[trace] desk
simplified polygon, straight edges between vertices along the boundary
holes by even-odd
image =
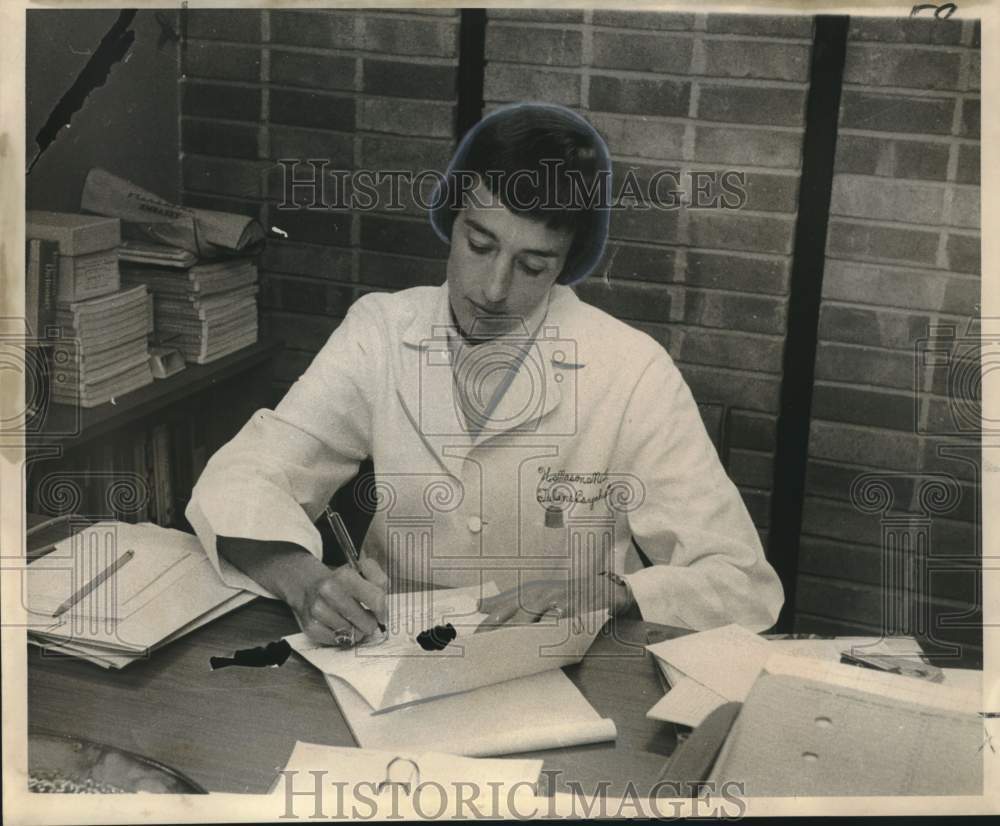
[[[298,740],[341,746],[356,745],[320,673],[294,653],[281,668],[232,668],[210,671],[208,658],[264,643],[299,630],[289,609],[281,603],[259,599],[198,630],[121,671],[106,671],[90,663],[28,650],[28,726],[87,738],[148,756],[181,771],[212,792],[266,793]],[[642,795],[649,791],[677,743],[673,726],[645,718],[645,713],[663,694],[652,657],[643,648],[648,630],[665,627],[623,618],[608,624],[582,662],[564,670],[601,715],[614,719],[618,729],[618,741],[533,753],[544,760],[544,770],[561,773],[542,793],[567,790],[566,781],[579,783],[590,798],[601,782],[610,783],[609,794],[621,794],[629,780]]]

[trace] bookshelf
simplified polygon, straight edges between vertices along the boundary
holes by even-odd
[[[255,410],[272,405],[271,366],[284,345],[276,339],[265,339],[206,365],[188,364],[180,373],[145,386],[107,404],[88,409],[53,404],[47,409],[40,431],[26,437],[26,501],[28,511],[50,515],[74,513],[94,519],[121,519],[125,521],[153,521],[166,526],[190,530],[183,514],[193,485],[209,457],[243,426]]]

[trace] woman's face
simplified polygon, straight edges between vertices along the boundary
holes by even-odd
[[[501,204],[482,183],[466,200],[465,206],[457,215],[453,227],[447,269],[447,281],[452,309],[462,330],[473,338],[490,338],[504,333],[520,331],[530,315],[547,299],[550,290],[563,268],[572,240],[572,232],[567,229],[553,229],[536,219],[515,214]]]

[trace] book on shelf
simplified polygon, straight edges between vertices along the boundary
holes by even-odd
[[[155,487],[153,494],[156,504],[157,521],[160,526],[169,527],[174,524],[175,512],[173,497],[174,491],[172,476],[170,440],[170,431],[167,423],[159,423],[153,426],[150,436],[151,451],[153,466],[153,476]]]
[[[26,334],[36,342],[40,343],[47,338],[48,331],[55,322],[58,283],[59,253],[58,243],[52,241],[28,238],[26,244],[25,319],[27,327]]]
[[[26,238],[56,242],[59,252],[56,298],[58,302],[79,301],[117,291],[121,287],[117,248],[121,239],[120,223],[117,219],[78,214],[30,210],[27,214]]]

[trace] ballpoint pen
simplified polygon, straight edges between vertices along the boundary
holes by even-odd
[[[360,567],[360,555],[340,515],[327,505],[325,509],[325,515],[337,541],[340,545],[350,565],[360,576],[365,577]],[[386,633],[386,626],[376,618],[377,625],[382,634]],[[362,608],[372,613],[371,608],[362,602],[360,604]]]
[[[73,594],[56,609],[53,616],[58,617],[73,607],[96,589],[119,570],[130,560],[134,557],[134,550],[128,550]]]

